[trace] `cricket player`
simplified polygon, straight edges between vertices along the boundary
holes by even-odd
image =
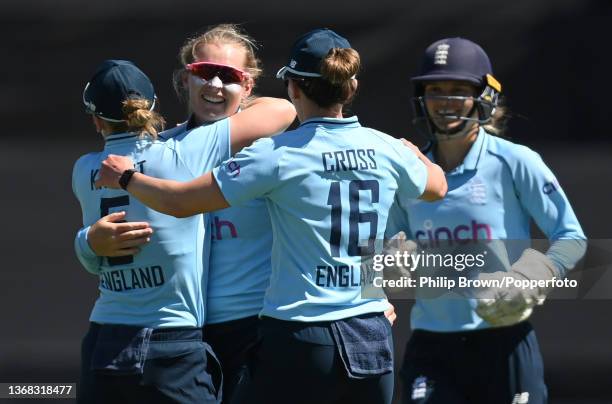
[[[443,244],[459,251],[489,250],[483,267],[465,269],[463,273],[479,281],[487,280],[550,281],[563,278],[585,252],[585,235],[559,182],[537,153],[526,147],[501,138],[505,109],[499,103],[501,84],[494,78],[489,58],[480,46],[464,38],[447,38],[435,42],[426,49],[420,74],[413,78],[416,121],[431,139],[425,150],[426,155],[445,170],[449,190],[444,200],[429,204],[416,200],[402,200],[392,209],[387,237],[402,231],[417,244],[417,252],[434,251]],[[419,291],[411,316],[412,336],[407,345],[401,377],[403,402],[424,404],[475,403],[541,404],[547,401],[542,360],[534,331],[527,320],[534,306],[542,303],[551,287],[498,287],[471,291],[462,298],[447,296],[425,296],[426,290]],[[529,248],[531,219],[552,242],[545,254]]]

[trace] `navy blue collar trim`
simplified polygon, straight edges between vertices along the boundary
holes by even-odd
[[[359,123],[359,122],[356,116],[353,116],[345,118],[335,118],[319,119],[315,119],[307,120],[299,125],[298,127],[301,127],[305,125],[311,124],[336,125],[346,125],[355,124]]]
[[[423,154],[426,154],[430,152],[431,150],[433,153],[434,142],[430,141],[429,141],[424,147],[420,149]]]
[[[186,130],[190,130],[198,127],[201,126],[197,124],[195,119],[195,115],[191,115],[188,121],[186,126]]]
[[[317,120],[310,120],[299,125],[301,126],[313,123],[328,124],[345,125],[348,123],[354,123],[352,122],[333,121]]]
[[[113,137],[111,138],[107,137],[105,140],[106,144],[107,143],[114,141],[126,139],[131,138],[137,137],[140,135],[134,134],[133,135],[129,135],[117,137]]]

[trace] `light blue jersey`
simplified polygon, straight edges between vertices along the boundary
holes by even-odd
[[[239,206],[231,207],[210,213],[212,247],[210,257],[211,270],[209,274],[209,281],[207,303],[207,324],[219,323],[257,315],[262,309],[265,291],[269,284],[271,268],[272,229],[266,202],[262,199],[254,199]]]
[[[564,193],[552,172],[544,163],[538,154],[528,148],[491,135],[480,129],[478,136],[461,165],[446,174],[448,185],[448,193],[444,199],[433,203],[403,200],[391,209],[387,237],[391,236],[401,230],[418,243],[420,249],[437,248],[439,240],[451,240],[455,245],[468,243],[472,240],[524,240],[525,244],[510,242],[493,258],[488,256],[487,261],[496,263],[496,270],[507,269],[529,245],[531,217],[550,240],[573,239],[585,239],[584,233]],[[475,313],[476,301],[456,298],[436,298],[420,299],[417,288],[417,300],[412,310],[411,321],[412,328],[443,332],[469,330],[490,327]],[[550,256],[561,272],[576,263],[567,264],[558,256]],[[427,156],[434,161],[431,149]]]
[[[284,320],[307,321],[331,321],[367,313],[383,311],[389,306],[385,299],[366,299],[361,297],[361,256],[375,253],[375,240],[383,237],[389,209],[395,197],[403,200],[418,197],[423,193],[427,179],[427,170],[424,164],[398,140],[374,130],[361,127],[356,117],[344,119],[318,118],[305,121],[299,128],[268,139],[259,140],[213,171],[217,182],[230,205],[236,206],[254,198],[263,197],[267,203],[273,230],[272,273],[261,314]]]
[[[100,164],[108,154],[127,155],[134,161],[138,170],[153,177],[187,181],[197,177],[210,170],[229,155],[229,123],[227,119],[186,132],[180,127],[163,133],[160,137],[171,137],[164,142],[152,141],[148,136],[140,140],[137,135],[126,133],[107,136],[104,152],[91,153],[82,157],[76,162],[73,172],[73,189],[82,207],[84,225],[89,226],[108,213],[123,210],[127,212],[126,221],[147,221],[154,230],[151,240],[137,255],[119,258],[99,258],[94,256],[82,234],[76,239],[77,250],[82,252],[80,259],[90,272],[98,274],[100,278],[99,289],[100,293],[89,319],[94,322],[145,326],[154,328],[187,326],[198,327],[203,325],[205,318],[204,302],[206,287],[206,269],[203,263],[208,261],[207,234],[203,215],[180,219],[159,213],[145,206],[122,190],[96,189],[94,183]]]

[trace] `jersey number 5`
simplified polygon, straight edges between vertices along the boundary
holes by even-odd
[[[375,180],[353,180],[349,182],[349,235],[347,252],[349,256],[361,256],[373,254],[375,250],[374,246],[378,227],[378,216],[376,212],[361,212],[359,209],[359,191],[370,191],[371,195],[371,204],[378,203],[379,199],[379,183]],[[342,206],[340,182],[332,182],[330,188],[327,204],[331,206],[331,230],[329,243],[332,257],[340,257],[340,246],[342,235]],[[367,246],[360,246],[359,241],[366,238],[359,238],[359,223],[370,223],[369,234],[367,238],[368,242]]]
[[[101,217],[108,215],[110,208],[122,206],[128,206],[130,202],[129,200],[129,196],[125,195],[125,196],[116,197],[112,198],[101,198],[100,205]],[[109,266],[123,265],[133,263],[133,255],[126,255],[128,256],[110,257],[106,257],[108,262]]]

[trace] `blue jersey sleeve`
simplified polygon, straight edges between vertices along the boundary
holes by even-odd
[[[101,258],[97,257],[89,245],[87,239],[87,233],[89,229],[89,226],[82,228],[78,231],[74,241],[74,247],[77,258],[83,267],[89,272],[93,274],[98,275],[100,271]],[[82,201],[78,192],[78,188],[75,184],[77,176],[80,172],[81,161],[88,156],[82,156],[75,164],[73,168],[72,181],[72,187],[74,195],[79,201],[82,208]]]
[[[213,170],[213,174],[227,202],[232,206],[241,204],[249,200],[264,196],[270,193],[279,182],[278,169],[279,154],[275,146],[273,138],[266,138],[258,140],[248,147],[243,149],[232,158],[228,160]]]
[[[587,244],[583,241],[576,243],[567,242],[561,243],[555,241],[560,240],[585,240],[586,238],[568,199],[556,178],[537,153],[525,147],[520,158],[517,158],[513,176],[515,190],[523,208],[528,212],[538,226],[553,243],[547,254],[557,265],[563,275],[569,269],[573,268],[577,262],[584,254]]]
[[[400,201],[411,199],[415,199],[419,197],[423,194],[427,183],[428,175],[427,169],[425,165],[410,149],[405,146],[398,139],[396,149],[399,156],[398,163],[399,180],[397,194]]]
[[[83,267],[89,272],[93,274],[98,275],[100,271],[100,267],[102,258],[97,256],[88,243],[87,236],[90,226],[82,228],[78,231],[74,241],[74,247],[77,258]]]
[[[522,206],[526,209],[539,227],[551,240],[564,239],[584,239],[585,236],[570,204],[565,194],[553,173],[545,164],[537,153],[525,148],[523,156],[518,159],[513,175],[515,189]]]
[[[168,139],[166,143],[168,147],[173,148],[184,162],[185,166],[190,168],[193,172],[192,174],[197,177],[210,170],[211,166],[217,166],[222,162],[230,158],[231,154],[230,129],[229,118],[201,126]]]

